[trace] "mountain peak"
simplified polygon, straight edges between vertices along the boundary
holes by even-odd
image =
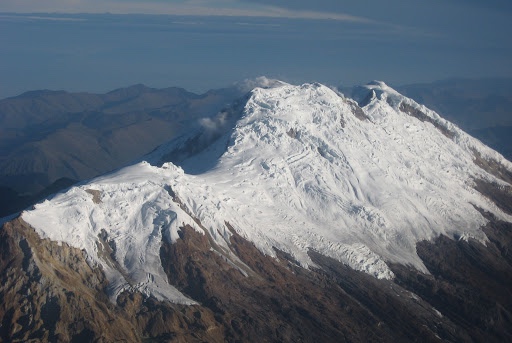
[[[490,155],[503,170],[512,171],[510,164],[504,164],[495,153],[426,109],[399,94],[382,83],[362,87],[376,96],[363,108],[322,84],[293,85],[271,82],[278,87],[255,89],[237,105],[218,114],[219,123],[228,123],[201,149],[195,148],[202,136],[183,137],[153,154],[169,154],[173,147],[190,151],[176,164],[164,163],[159,166],[140,163],[74,188],[23,213],[23,218],[43,236],[84,249],[94,263],[103,266],[111,282],[111,296],[115,298],[122,290],[130,288],[176,302],[187,303],[193,302],[170,286],[160,264],[159,246],[162,241],[177,242],[182,227],[188,226],[207,236],[216,252],[244,273],[248,270],[230,249],[230,239],[234,233],[248,240],[266,255],[277,257],[277,251],[287,254],[303,267],[315,266],[310,256],[313,251],[381,279],[389,279],[395,277],[387,263],[411,265],[424,272],[428,272],[416,251],[416,243],[443,235],[486,242],[487,238],[481,228],[487,221],[481,211],[486,211],[505,221],[512,221],[512,214],[497,205],[490,194],[477,191],[478,184],[511,186],[475,163],[475,150],[485,161]],[[187,172],[187,166],[200,166],[209,165],[193,175]],[[450,136],[435,124],[448,128],[456,135]],[[104,253],[107,246],[115,247],[110,255]]]

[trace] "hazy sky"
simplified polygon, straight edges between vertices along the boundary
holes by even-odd
[[[456,7],[458,11],[469,13],[470,9],[484,9],[510,12],[512,8],[511,2],[507,0],[432,0],[428,1],[420,0],[368,0],[357,2],[350,2],[335,0],[191,0],[45,0],[2,0],[0,11],[5,12],[23,12],[27,13],[42,12],[83,13],[101,13],[105,12],[118,13],[173,14],[204,15],[229,15],[302,17],[315,18],[322,17],[353,16],[370,17],[376,19],[384,19],[397,20],[404,15],[421,13],[426,9],[430,9],[434,12],[447,10],[452,6]],[[438,17],[443,15],[438,12]]]
[[[508,0],[393,0],[381,1],[373,0],[344,2],[337,0],[187,0],[175,1],[153,0],[1,0],[0,8],[0,97],[12,96],[24,91],[42,88],[93,91],[103,91],[141,82],[154,87],[179,86],[198,92],[227,85],[238,80],[264,75],[284,79],[291,82],[318,81],[335,85],[348,85],[381,79],[394,85],[455,77],[512,76],[512,3]],[[139,16],[145,13],[166,16]]]

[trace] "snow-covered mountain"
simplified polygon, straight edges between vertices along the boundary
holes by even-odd
[[[194,303],[168,284],[160,260],[159,249],[162,239],[176,242],[181,227],[187,224],[211,238],[219,252],[238,266],[239,261],[228,245],[233,230],[251,242],[265,254],[276,257],[276,249],[289,254],[303,267],[314,266],[308,254],[310,249],[379,278],[392,279],[394,275],[386,263],[411,265],[423,272],[428,272],[416,252],[416,242],[431,240],[442,234],[452,237],[473,238],[485,244],[486,236],[481,229],[487,221],[480,211],[492,212],[500,220],[512,222],[512,216],[474,188],[477,181],[510,188],[510,183],[475,163],[475,159],[492,160],[511,174],[512,164],[433,112],[402,96],[380,81],[361,87],[359,101],[365,104],[362,108],[354,101],[321,84],[292,85],[281,83],[267,89],[255,88],[246,102],[229,113],[220,113],[219,124],[204,125],[203,136],[211,135],[217,129],[216,139],[203,149],[180,161],[181,167],[169,162],[159,165],[158,161],[170,152],[198,142],[192,138],[176,141],[147,157],[153,164],[142,162],[83,184],[42,203],[23,213],[22,218],[42,236],[85,250],[91,262],[102,267],[110,282],[110,294],[114,299],[123,289],[132,288],[171,302]],[[104,252],[113,249],[112,257]]]
[[[78,287],[75,278],[86,280],[89,288],[107,292],[110,302],[97,310],[108,317],[111,305],[139,319],[111,325],[122,331],[166,339],[179,332],[209,341],[256,340],[258,329],[277,341],[312,340],[326,334],[325,341],[409,340],[421,333],[427,342],[438,339],[470,341],[469,337],[492,328],[484,338],[498,341],[511,334],[506,328],[511,304],[504,294],[512,278],[512,258],[508,252],[512,246],[512,163],[434,112],[396,92],[381,81],[358,88],[353,100],[322,84],[292,85],[268,79],[219,115],[202,120],[202,127],[161,146],[139,163],[73,187],[23,212],[19,220],[5,224],[6,251],[17,251],[25,257],[17,262],[35,293],[41,288],[47,302],[84,301],[93,307],[98,306],[84,294],[70,299],[69,288]],[[114,330],[102,321],[80,331],[74,318],[65,330],[42,319],[50,337],[89,334]],[[479,293],[460,308],[460,288],[467,294]],[[175,324],[154,324],[171,313]],[[484,322],[472,322],[473,315],[487,311]],[[16,265],[5,252],[0,265]],[[21,284],[6,273],[4,285]],[[71,269],[59,272],[56,261],[63,261]],[[32,228],[45,243],[36,243]],[[44,261],[51,264],[56,271],[46,269]],[[136,294],[144,294],[144,302]]]

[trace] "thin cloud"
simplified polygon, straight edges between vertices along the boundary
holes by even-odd
[[[22,15],[24,16],[16,15],[6,15],[0,14],[0,20],[17,20],[15,21],[24,20],[33,20],[54,21],[86,21],[86,19],[82,18],[62,17],[50,16],[46,16]]]
[[[0,6],[0,12],[31,13],[43,12],[48,13],[102,13],[107,12],[121,14],[157,14],[207,16],[265,17],[276,18],[331,20],[359,23],[375,23],[371,19],[340,13],[291,9],[274,6],[249,4],[232,0],[207,1],[199,0],[191,0],[178,2],[146,1],[121,1],[51,0],[3,0]]]
[[[346,14],[342,13],[334,13],[311,11],[292,10],[273,6],[265,6],[264,15],[262,16],[277,17],[286,18],[305,19],[334,20],[359,23],[375,23],[374,21],[367,18],[359,17]]]

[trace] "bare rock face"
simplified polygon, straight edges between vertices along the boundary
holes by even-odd
[[[203,310],[194,306],[187,307],[157,302],[153,299],[148,299],[137,293],[123,293],[118,299],[117,305],[111,303],[103,291],[107,284],[105,277],[101,270],[92,268],[88,265],[83,252],[65,245],[41,239],[29,226],[20,219],[4,224],[0,234],[0,280],[0,341],[39,342],[139,342],[148,337],[186,342],[193,341],[193,334],[202,337],[200,333],[195,334],[198,320],[195,314],[200,313],[199,318],[212,319],[213,315],[207,313],[202,315]]]
[[[130,341],[134,339],[133,326],[125,317],[117,315],[102,290],[106,285],[105,278],[100,270],[89,268],[82,251],[42,239],[19,218],[4,225],[0,239],[2,253],[0,263],[2,272],[0,293],[2,297],[0,313],[2,320],[0,335],[4,340],[33,341],[82,341],[102,338],[107,341],[122,338]]]
[[[417,247],[418,253],[431,273],[427,275],[397,265],[392,269],[397,277],[396,283],[409,290],[414,292],[441,312],[444,317],[449,317],[457,326],[471,337],[472,341],[481,342],[504,342],[512,340],[512,299],[511,295],[512,275],[512,224],[497,221],[488,213],[484,213],[491,220],[484,229],[489,240],[485,246],[472,240],[466,241],[461,239],[453,240],[443,236],[439,237],[435,242],[421,242]]]
[[[441,339],[457,341],[472,341],[466,332],[455,325],[449,317],[444,317],[427,302],[392,281],[376,279],[364,273],[355,271],[332,259],[311,251],[310,255],[319,268],[312,270],[306,270],[295,265],[286,254],[278,252],[279,260],[264,256],[250,243],[235,234],[232,238],[232,248],[244,263],[255,272],[255,276],[246,277],[240,272],[226,266],[222,258],[213,252],[206,249],[208,240],[189,228],[183,228],[182,239],[174,245],[162,246],[162,256],[168,256],[163,265],[169,274],[169,278],[180,290],[196,299],[216,314],[216,319],[225,329],[226,341],[325,342],[344,342],[394,341],[407,342],[420,338],[424,341],[437,341]]]
[[[231,236],[230,249],[239,259],[241,265],[235,265],[216,251],[208,237],[187,226],[181,228],[179,240],[173,244],[162,241],[160,253],[162,264],[171,284],[196,301],[198,305],[187,306],[158,301],[135,292],[124,292],[112,304],[103,291],[108,284],[101,269],[89,267],[83,251],[40,238],[21,218],[4,224],[0,234],[0,341],[67,342],[394,342],[422,341],[427,342],[503,342],[512,340],[512,301],[509,294],[512,281],[512,225],[498,221],[487,213],[490,221],[485,230],[489,240],[486,246],[474,241],[466,241],[440,237],[434,242],[423,242],[418,245],[418,253],[431,273],[424,274],[406,266],[392,265],[396,280],[378,280],[367,274],[355,271],[337,261],[310,250],[310,256],[318,267],[307,270],[298,266],[288,254],[277,251],[277,260],[262,254],[254,245],[235,233]]]

